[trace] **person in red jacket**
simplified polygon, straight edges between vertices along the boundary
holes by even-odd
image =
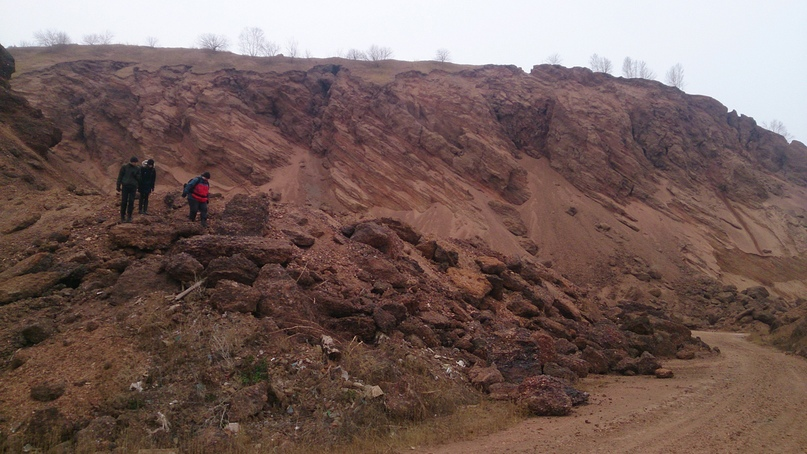
[[[189,206],[190,210],[189,217],[191,221],[196,221],[197,211],[201,216],[201,226],[206,229],[207,225],[209,192],[209,184],[210,172],[204,172],[199,176],[189,181],[182,193],[182,197],[188,197]]]

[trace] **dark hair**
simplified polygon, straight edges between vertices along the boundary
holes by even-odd
[[[154,164],[154,160],[152,159],[148,159],[145,161],[146,165],[151,166],[155,165]]]
[[[130,162],[137,162],[139,161],[137,157],[133,156],[130,158]]]
[[[210,179],[210,174],[209,172],[205,172],[201,174],[201,176],[207,179]]]

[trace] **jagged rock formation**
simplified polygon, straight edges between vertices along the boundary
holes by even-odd
[[[48,150],[58,144],[61,138],[61,131],[54,127],[52,122],[44,118],[41,111],[32,107],[26,99],[10,89],[9,81],[16,68],[14,57],[0,44],[0,124],[3,128],[3,132],[0,136],[0,146],[3,152],[0,158],[0,180],[5,184],[18,178],[39,189],[45,188],[45,184],[39,174],[44,170],[43,160],[47,159]]]
[[[537,65],[529,75],[513,67],[487,67],[430,72],[386,70],[386,81],[379,83],[358,63],[329,64],[287,71],[225,69],[199,72],[190,65],[157,66],[120,59],[94,59],[63,62],[16,76],[15,87],[54,120],[65,136],[54,153],[98,190],[109,190],[119,163],[132,154],[154,157],[163,171],[162,185],[174,187],[202,169],[216,168],[215,188],[225,194],[271,190],[290,203],[308,203],[332,213],[397,217],[425,233],[462,238],[481,237],[506,254],[534,254],[568,275],[601,286],[616,279],[635,257],[663,273],[668,282],[687,277],[690,269],[741,287],[761,282],[741,271],[759,256],[780,259],[799,269],[807,240],[804,218],[807,148],[757,126],[753,119],[731,112],[712,98],[689,95],[655,81],[616,78],[582,69]],[[727,266],[714,258],[733,253],[740,266]],[[802,286],[788,282],[779,291],[793,297]],[[623,296],[628,290],[617,285],[612,290]]]

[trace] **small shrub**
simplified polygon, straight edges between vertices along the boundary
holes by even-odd
[[[255,361],[255,357],[249,356],[245,358],[243,366],[241,368],[239,376],[242,384],[248,386],[256,384],[262,381],[268,381],[269,377],[268,372],[268,365],[265,359],[260,359],[259,361]]]

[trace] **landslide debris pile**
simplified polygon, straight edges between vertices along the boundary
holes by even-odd
[[[653,374],[660,366],[659,357],[690,357],[709,350],[682,325],[657,314],[626,312],[588,295],[578,286],[529,257],[505,257],[474,241],[452,241],[424,237],[403,222],[385,218],[346,223],[321,212],[275,202],[267,195],[232,197],[208,233],[184,219],[185,211],[167,206],[130,224],[116,224],[96,214],[74,221],[71,229],[41,238],[25,257],[0,273],[3,372],[3,442],[8,446],[47,442],[84,448],[109,449],[126,439],[156,447],[171,447],[180,442],[202,444],[208,449],[234,442],[234,430],[251,440],[270,440],[278,446],[300,439],[342,440],[370,426],[383,433],[384,427],[426,420],[487,398],[513,400],[538,415],[563,415],[588,398],[573,383],[591,373]],[[179,300],[175,296],[201,279],[205,283]]]

